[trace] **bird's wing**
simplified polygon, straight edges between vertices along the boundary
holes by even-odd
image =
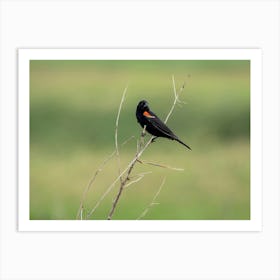
[[[165,123],[160,120],[154,113],[150,111],[150,116],[146,116],[146,120],[155,128],[167,136],[171,137],[172,138],[177,138],[175,134],[167,127]]]

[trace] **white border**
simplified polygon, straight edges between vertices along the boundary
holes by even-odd
[[[18,199],[19,203],[18,212],[18,230],[21,231],[172,231],[261,231],[262,227],[262,125],[262,95],[261,91],[262,87],[262,74],[261,49],[18,49],[18,80],[19,112],[18,116],[19,132],[19,174]],[[251,127],[251,173],[251,220],[215,220],[203,221],[199,220],[149,221],[123,221],[65,220],[29,220],[29,124],[29,60],[113,60],[115,59],[122,60],[147,60],[151,59],[156,60],[207,60],[211,59],[220,60],[251,60]]]

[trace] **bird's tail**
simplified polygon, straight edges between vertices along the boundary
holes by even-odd
[[[191,148],[179,139],[177,138],[173,139],[175,140],[186,147],[190,150],[193,150]]]

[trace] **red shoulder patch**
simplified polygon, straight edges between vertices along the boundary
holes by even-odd
[[[143,115],[146,117],[151,118],[155,118],[155,116],[153,116],[149,113],[150,112],[144,111]]]

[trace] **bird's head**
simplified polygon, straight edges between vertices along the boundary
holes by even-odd
[[[148,102],[144,100],[143,100],[139,102],[137,108],[137,110],[141,112],[148,111],[149,111]]]

